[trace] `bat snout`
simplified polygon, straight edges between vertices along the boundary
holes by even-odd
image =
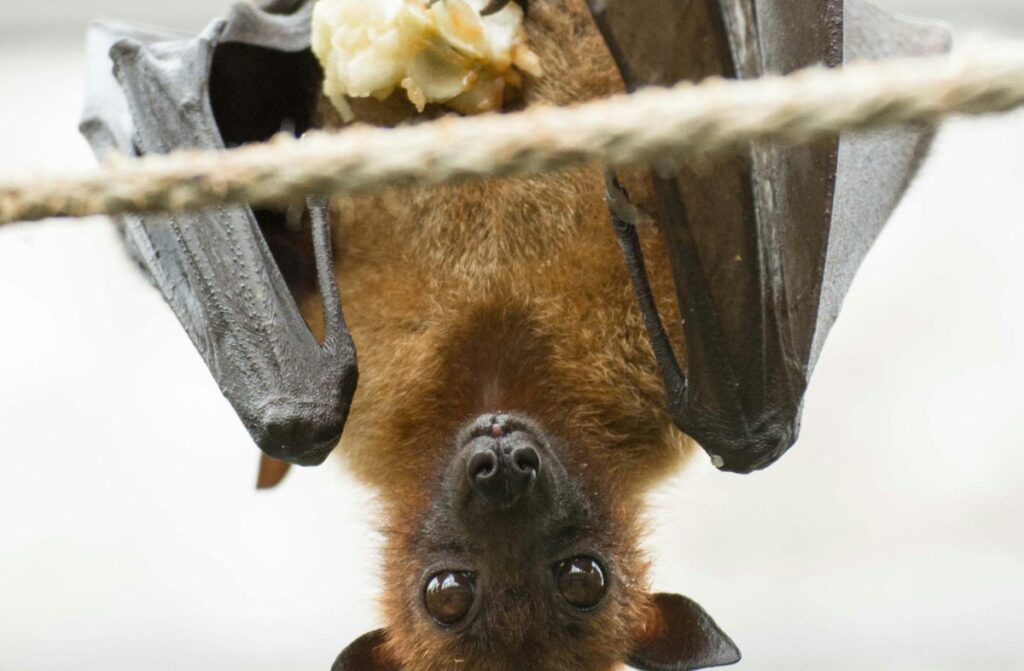
[[[485,416],[473,424],[473,429],[464,444],[465,477],[474,496],[483,502],[501,508],[509,508],[529,497],[542,474],[543,460],[543,446],[538,437],[524,425],[501,416]]]
[[[502,446],[495,441],[487,441],[494,443],[475,447],[473,453],[467,461],[467,474],[472,488],[477,495],[493,504],[503,508],[510,507],[529,494],[533,488],[539,475],[541,464],[540,456],[536,448],[530,445],[522,445],[509,449]]]

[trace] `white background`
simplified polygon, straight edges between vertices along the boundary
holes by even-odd
[[[986,669],[1024,669],[1024,393],[1024,227],[1020,207],[1024,185],[1024,115],[948,123],[924,170],[866,263],[820,363],[807,403],[802,441],[776,467],[748,478],[718,474],[702,463],[654,495],[650,547],[658,589],[685,592],[703,603],[744,649],[746,669]],[[253,492],[257,453],[169,310],[124,256],[111,226],[101,220],[21,225],[0,230],[0,667],[3,671],[235,669],[249,671],[293,669],[324,671],[347,641],[378,624],[374,608],[376,548],[372,498],[334,464],[292,474],[279,491]],[[83,81],[84,21],[103,15],[195,30],[224,8],[225,2],[133,0],[0,0],[0,173],[89,166],[93,158],[75,132]],[[1024,4],[1018,0],[889,0],[888,6],[953,20],[958,30],[1024,37]]]

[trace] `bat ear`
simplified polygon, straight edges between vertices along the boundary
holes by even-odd
[[[652,606],[642,636],[627,659],[629,665],[643,671],[689,671],[734,664],[741,659],[740,651],[732,641],[697,603],[683,596],[671,594],[654,594],[652,598]]]
[[[332,667],[332,671],[401,671],[401,667],[386,657],[383,647],[387,639],[387,630],[379,629],[364,635],[352,643],[340,654]]]

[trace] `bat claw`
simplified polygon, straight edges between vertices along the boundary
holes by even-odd
[[[507,6],[511,0],[491,0],[480,12],[481,16],[488,16],[499,12]],[[428,7],[435,4],[440,0],[428,0]],[[523,5],[526,4],[524,0]]]
[[[483,8],[480,12],[481,16],[486,16],[494,14],[502,10],[511,0],[491,0],[486,7]]]

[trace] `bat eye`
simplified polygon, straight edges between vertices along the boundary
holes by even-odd
[[[473,574],[465,572],[446,571],[434,575],[426,585],[424,597],[425,605],[429,613],[438,623],[448,626],[457,624],[467,616],[475,600],[475,578]]]
[[[607,590],[607,584],[603,570],[596,560],[586,557],[577,557],[560,562],[555,567],[555,577],[558,590],[568,603],[580,610],[589,610],[595,608],[603,598]]]

